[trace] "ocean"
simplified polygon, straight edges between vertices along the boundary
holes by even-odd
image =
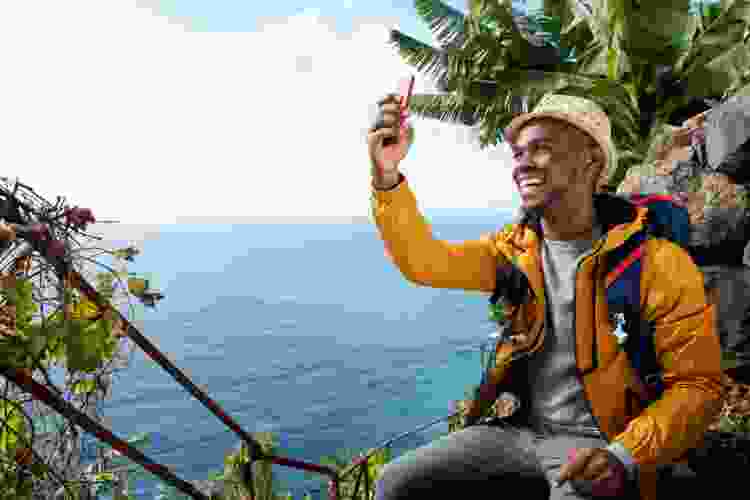
[[[321,457],[345,450],[362,451],[450,413],[449,401],[462,398],[467,386],[480,380],[479,346],[494,329],[488,319],[487,295],[462,291],[433,289],[409,284],[383,254],[383,245],[373,224],[331,225],[281,225],[199,226],[162,233],[158,240],[146,241],[130,271],[150,271],[166,297],[155,309],[144,311],[143,333],[248,432],[272,431],[278,435],[279,455],[317,463]],[[136,347],[128,369],[115,376],[112,397],[102,407],[116,436],[150,433],[153,441],[144,453],[171,468],[181,479],[207,479],[211,472],[222,470],[224,455],[238,444],[240,438]],[[503,213],[496,216],[431,221],[435,237],[452,241],[478,238],[481,234],[501,227],[510,217]],[[300,499],[306,492],[323,499],[321,477],[274,465],[279,491]],[[394,456],[447,432],[447,424],[441,423],[392,445]],[[130,487],[138,499],[154,499],[158,490],[153,481],[138,480]]]

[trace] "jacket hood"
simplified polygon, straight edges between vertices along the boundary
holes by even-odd
[[[606,235],[607,241],[606,248],[613,248],[620,245],[631,235],[643,227],[647,212],[646,208],[637,206],[621,196],[608,193],[594,193],[594,209],[597,222],[602,226],[603,235]],[[543,232],[540,215],[536,211],[527,211],[522,208],[515,221],[519,231],[511,233],[510,239],[514,245],[526,249],[543,238]]]

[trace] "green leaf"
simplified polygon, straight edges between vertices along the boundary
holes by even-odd
[[[695,17],[690,14],[690,4],[692,0],[666,0],[661,2],[642,2],[637,6],[630,2],[623,2],[621,7],[623,14],[621,18],[623,25],[622,33],[623,47],[628,56],[646,63],[671,65],[690,45],[690,41],[696,28]]]
[[[72,391],[76,394],[89,394],[95,392],[97,388],[96,380],[92,379],[83,379],[75,382],[72,386]]]
[[[463,40],[465,18],[464,14],[450,6],[439,0],[415,0],[415,5],[417,13],[420,17],[428,23],[435,37],[442,46],[451,45],[460,45]]]
[[[215,481],[219,481],[224,479],[224,472],[222,471],[214,471],[210,473],[209,474],[209,480]]]
[[[483,13],[484,13],[488,6],[486,0],[469,0],[468,5],[469,3],[469,12],[472,17],[477,18],[481,17]]]
[[[582,49],[577,58],[577,62],[575,66],[575,73],[588,76],[599,76],[606,77],[608,73],[608,68],[609,46],[596,41],[592,41]]]
[[[609,79],[614,81],[618,79],[619,57],[619,51],[613,47],[609,47],[607,54],[607,74]]]
[[[22,366],[27,355],[26,344],[16,337],[4,338],[0,337],[0,366],[12,367],[16,368]]]
[[[27,328],[27,332],[29,335],[29,352],[33,358],[37,359],[41,358],[41,354],[47,345],[47,337],[41,333],[41,328],[35,329]]]
[[[728,5],[724,12],[695,36],[688,53],[683,55],[677,62],[675,68],[678,75],[689,74],[693,71],[701,68],[711,60],[735,46],[743,42],[747,24],[750,19],[748,12],[750,4],[747,0],[738,0]]]
[[[28,431],[25,417],[17,402],[0,399],[0,422],[4,422],[4,425],[0,427],[0,451],[7,455],[14,456],[16,448],[24,442],[19,440],[19,437],[24,440],[28,439]]]
[[[685,79],[689,93],[693,95],[722,95],[728,88],[742,80],[743,72],[750,64],[750,45],[739,43],[727,51],[707,62],[701,67],[692,67],[687,70],[688,75]]]
[[[481,114],[482,110],[488,110],[489,106],[474,105],[453,94],[418,94],[412,96],[410,104],[410,110],[412,114],[420,117],[440,120],[441,122],[461,124],[463,119],[476,114]]]
[[[407,63],[415,67],[420,71],[431,73],[436,76],[440,76],[439,70],[445,68],[445,60],[447,52],[441,51],[426,44],[395,29],[390,31],[390,44],[396,48],[401,56]]]
[[[114,474],[111,472],[103,472],[101,473],[95,474],[94,479],[96,481],[114,481]]]
[[[50,467],[45,463],[35,461],[30,464],[30,470],[34,476],[40,479],[47,479],[50,469]]]

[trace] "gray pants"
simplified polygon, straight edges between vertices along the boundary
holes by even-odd
[[[554,482],[567,458],[569,448],[602,447],[608,443],[602,438],[567,435],[542,435],[526,429],[477,425],[444,436],[424,446],[408,452],[385,466],[376,484],[376,500],[434,499],[437,494],[462,495],[454,498],[496,498],[516,498],[520,494],[524,500],[555,500],[588,498],[583,494],[577,493],[570,481],[557,488]],[[635,482],[629,484],[628,493],[624,499],[639,499]]]

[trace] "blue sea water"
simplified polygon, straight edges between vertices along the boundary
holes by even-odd
[[[158,240],[147,242],[130,271],[151,271],[166,297],[154,311],[145,311],[143,333],[228,412],[248,432],[271,431],[277,433],[281,455],[317,463],[321,457],[345,449],[360,451],[375,446],[388,439],[450,413],[449,401],[461,398],[467,386],[479,381],[479,345],[493,329],[487,318],[487,295],[454,290],[432,289],[409,284],[383,254],[383,245],[373,225],[242,225],[164,232]],[[136,347],[129,368],[114,379],[113,397],[103,408],[116,435],[123,437],[142,432],[150,433],[154,443],[143,451],[185,479],[206,479],[211,472],[222,470],[224,455],[240,441],[237,436]],[[464,220],[432,221],[435,237],[453,241],[473,239],[506,223],[508,214],[491,217],[474,217]],[[296,499],[321,487],[321,477],[274,465],[279,491],[292,493]],[[447,432],[444,422],[392,445],[395,456]],[[137,498],[154,498],[157,490],[153,481],[139,480],[132,486]]]

